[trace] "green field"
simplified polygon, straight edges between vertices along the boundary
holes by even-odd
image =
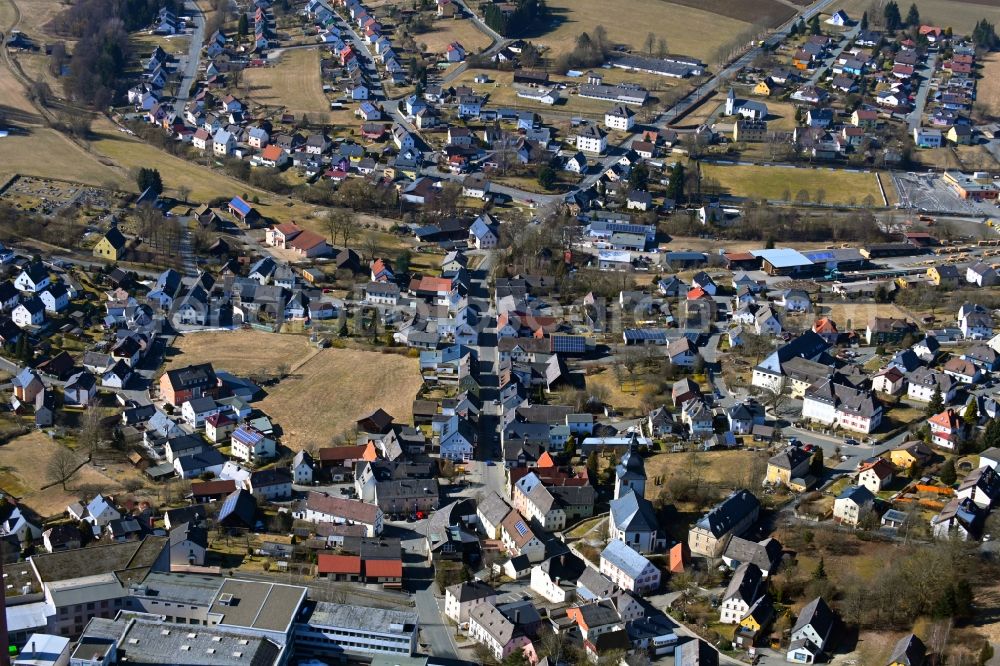
[[[852,204],[860,204],[870,194],[876,207],[884,205],[874,173],[860,173],[828,169],[789,168],[758,166],[738,166],[702,164],[702,179],[714,179],[719,183],[724,193],[736,196],[782,200],[788,196],[794,201],[804,189],[807,193],[806,201],[813,202]]]

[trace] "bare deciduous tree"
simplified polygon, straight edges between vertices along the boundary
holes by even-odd
[[[80,462],[75,454],[69,449],[59,445],[46,465],[46,475],[50,482],[55,483],[59,483],[64,491],[67,489],[66,485],[70,478],[74,475],[78,468]]]

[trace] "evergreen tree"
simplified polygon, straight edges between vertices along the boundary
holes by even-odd
[[[649,174],[648,167],[642,162],[633,167],[629,175],[629,186],[631,190],[646,190],[648,186]]]
[[[821,35],[821,28],[818,15],[814,15],[809,22],[809,27],[811,35]]]
[[[867,30],[869,25],[868,11],[865,11],[861,17],[859,26],[861,30]]]
[[[799,34],[799,30],[798,23],[793,23],[793,24],[789,30],[789,37],[795,37]]]
[[[972,38],[977,47],[986,50],[994,50],[1000,43],[997,36],[994,25],[983,19],[977,23],[972,33]]]
[[[943,484],[950,486],[955,483],[957,479],[957,475],[953,458],[949,457],[943,465],[939,474],[939,478]]]
[[[677,161],[671,169],[667,191],[667,197],[673,200],[677,204],[681,204],[684,199],[685,168],[682,163]]]
[[[156,169],[142,167],[136,175],[136,181],[139,191],[143,192],[151,188],[153,192],[159,195],[163,193],[163,183],[159,171]]]
[[[917,27],[921,24],[919,10],[914,2],[910,7],[906,19],[906,26],[911,27]]]
[[[817,447],[813,453],[810,462],[810,467],[809,465],[810,472],[813,476],[820,477],[824,471],[824,465],[823,452],[821,448]]]
[[[824,558],[821,556],[817,565],[813,573],[813,580],[822,580],[826,579],[827,575],[825,569],[825,565]]]
[[[548,190],[553,188],[558,180],[555,171],[549,166],[543,166],[540,170],[537,176],[537,181],[544,189]]]
[[[902,25],[902,21],[900,11],[897,3],[893,0],[885,5],[884,14],[885,26],[887,30],[892,31],[898,30]]]
[[[975,399],[972,399],[966,407],[962,414],[962,418],[965,423],[970,426],[975,426],[979,419],[977,403]]]
[[[241,39],[246,38],[248,34],[249,25],[248,24],[248,18],[245,12],[242,12],[239,18],[238,27],[238,34]]]
[[[993,419],[988,422],[981,438],[981,446],[983,450],[994,447],[1000,447],[1000,419]]]
[[[931,400],[926,409],[927,416],[933,416],[944,410],[944,404],[943,397],[939,387],[935,387]]]

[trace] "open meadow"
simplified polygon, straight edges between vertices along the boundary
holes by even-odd
[[[484,33],[480,31],[470,19],[440,19],[433,22],[431,31],[413,35],[417,44],[425,44],[427,53],[443,56],[448,45],[453,42],[459,42],[469,54],[475,53],[489,46],[491,41]]]
[[[262,368],[273,369],[282,364],[292,366],[306,357],[316,349],[310,346],[305,336],[280,335],[251,330],[192,332],[177,337],[168,356],[167,369],[210,361],[217,370],[224,370],[237,375],[249,373]]]
[[[922,23],[937,25],[944,28],[950,27],[957,32],[970,32],[978,21],[984,18],[995,24],[1000,20],[1000,1],[996,0],[963,1],[957,0],[913,0],[920,13]],[[857,19],[872,5],[871,0],[846,0],[837,6],[845,10],[852,19]],[[904,16],[911,3],[900,3]]]
[[[49,460],[61,444],[54,442],[45,434],[39,431],[32,431],[0,446],[0,489],[15,496],[43,517],[59,516],[67,505],[80,499],[81,493],[105,492],[114,494],[123,490],[122,482],[127,478],[139,478],[138,471],[126,464],[102,465],[103,469],[87,463],[77,471],[67,483],[67,490],[63,490],[59,483],[43,490],[40,487],[48,483],[45,470]]]
[[[281,426],[283,444],[295,451],[314,445],[327,446],[337,436],[353,428],[355,421],[381,406],[399,422],[410,422],[412,418],[412,402],[422,382],[416,359],[400,355],[350,349],[329,348],[319,351],[288,377],[269,389],[266,397],[255,405]]]
[[[730,195],[775,200],[796,199],[803,190],[808,193],[807,200],[828,203],[851,204],[860,205],[870,195],[875,206],[884,205],[875,174],[820,168],[815,169],[733,165],[702,164],[702,179],[712,179],[718,182],[723,192]]]
[[[285,50],[277,63],[264,67],[246,69],[244,74],[245,84],[250,86],[250,98],[253,102],[271,107],[284,107],[287,111],[297,115],[306,113],[315,118],[325,118],[330,109],[329,102],[323,92],[320,71],[320,49],[316,48]]]
[[[422,382],[415,359],[400,355],[341,348],[318,349],[310,345],[306,336],[279,334],[242,330],[208,332],[184,335],[177,338],[167,364],[167,369],[196,363],[211,362],[217,370],[224,370],[239,375],[263,369],[272,373],[280,365],[288,366],[291,374],[276,385],[267,388],[265,397],[254,405],[281,426],[283,443],[295,451],[314,444],[328,445],[334,437],[351,428],[356,420],[380,406],[401,422],[410,422],[412,415],[412,401]]]
[[[602,25],[606,28],[609,40],[641,50],[646,36],[650,31],[666,40],[670,52],[709,60],[718,47],[748,28],[753,18],[749,11],[743,21],[694,7],[657,0],[617,0],[613,14],[609,13],[609,4],[601,0],[552,0],[546,3],[555,24],[554,29],[539,36],[536,41],[552,48],[555,54],[571,51],[581,32],[592,33],[595,26]]]
[[[977,101],[985,105],[989,113],[995,115],[1000,114],[1000,53],[993,53],[986,55],[982,60],[981,77],[977,84]]]
[[[92,155],[88,153],[57,131],[41,126],[27,127],[27,134],[12,134],[0,140],[0,182],[4,182],[12,175],[19,174],[72,180],[92,185],[117,188],[127,185],[123,174],[101,163]],[[39,159],[43,154],[46,159]]]

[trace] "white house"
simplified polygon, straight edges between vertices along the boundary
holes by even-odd
[[[659,589],[661,578],[661,571],[646,558],[621,541],[614,540],[609,542],[600,557],[600,572],[609,578],[620,588],[626,591],[641,595],[654,592]]]
[[[604,120],[604,124],[608,129],[620,131],[627,131],[631,130],[635,123],[635,112],[623,104],[616,104],[611,110],[605,113]]]
[[[869,489],[863,486],[851,485],[845,487],[834,501],[833,515],[834,521],[853,526],[857,526],[860,518],[864,512],[874,506],[875,496]]]
[[[19,291],[31,293],[37,293],[43,290],[51,284],[51,281],[48,273],[42,264],[38,263],[32,263],[21,272],[14,281],[14,285]]]
[[[596,125],[588,124],[580,127],[576,135],[576,145],[577,149],[586,153],[603,154],[607,147],[607,138],[605,132]]]
[[[445,615],[458,624],[468,622],[471,611],[481,605],[485,604],[494,605],[496,601],[496,591],[490,586],[484,582],[477,580],[457,584],[447,587],[445,597]]]
[[[739,623],[758,599],[766,593],[766,586],[763,582],[762,572],[757,565],[750,562],[739,564],[722,597],[720,608],[720,622],[726,624],[735,624]]]
[[[39,298],[45,306],[45,311],[53,313],[63,311],[69,304],[69,293],[66,287],[61,284],[54,284],[49,286],[39,294]]]
[[[817,597],[803,608],[792,630],[789,647],[786,657],[787,661],[798,663],[813,663],[818,655],[826,646],[834,625],[835,617],[827,604],[821,597]]]
[[[892,481],[894,474],[894,469],[891,463],[884,459],[878,458],[874,462],[864,465],[859,472],[857,481],[858,485],[865,488],[874,495],[881,491]]]
[[[231,452],[233,456],[241,460],[252,462],[274,458],[276,451],[275,440],[266,436],[259,430],[249,425],[244,424],[237,428],[231,435]]]
[[[39,326],[44,322],[45,316],[45,309],[44,305],[40,299],[36,297],[31,297],[18,304],[11,313],[11,318],[15,325],[22,329],[31,326]]]
[[[300,450],[294,457],[292,461],[291,469],[293,481],[296,485],[306,485],[313,483],[314,473],[314,462],[310,454],[304,450]]]
[[[170,530],[169,539],[169,556],[171,565],[188,566],[203,566],[205,562],[207,539],[207,532],[204,528],[188,523],[183,523]]]

